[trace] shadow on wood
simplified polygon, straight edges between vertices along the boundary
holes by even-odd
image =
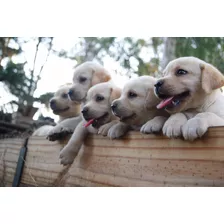
[[[59,152],[66,142],[50,142],[44,138],[38,137],[30,137],[28,144],[28,149],[20,186],[224,186],[224,127],[211,128],[206,135],[200,140],[189,142],[178,139],[169,139],[163,136],[149,135],[144,135],[138,132],[131,132],[121,140],[111,140],[106,137],[95,135],[89,135],[86,141],[72,165],[64,167],[59,163]],[[1,186],[11,186],[14,176],[20,149],[23,143],[24,139],[5,139],[0,141],[0,176]]]

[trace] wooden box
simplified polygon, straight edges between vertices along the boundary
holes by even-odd
[[[160,135],[145,135],[138,132],[131,132],[123,138],[118,140],[111,140],[106,137],[95,135],[89,135],[86,141],[72,165],[64,166],[60,165],[59,156],[60,150],[66,142],[51,142],[41,137],[30,137],[28,143],[28,149],[20,186],[224,186],[224,127],[217,127],[215,128],[210,128],[208,132],[202,139],[191,142],[185,141],[181,139],[169,139]],[[24,140],[22,139],[5,139],[0,141],[0,182],[1,186],[12,186],[14,176],[20,150]]]

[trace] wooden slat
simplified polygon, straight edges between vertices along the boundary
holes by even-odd
[[[42,137],[30,137],[28,144],[28,149],[21,182],[21,186],[224,186],[224,127],[210,128],[206,135],[201,139],[193,142],[188,142],[181,139],[169,139],[160,135],[144,135],[138,132],[131,132],[123,138],[118,140],[111,140],[106,137],[95,135],[89,135],[73,164],[65,167],[60,165],[59,156],[60,151],[67,142],[51,142]],[[19,152],[24,140],[22,139],[5,139],[0,141],[0,184],[7,186],[11,184],[15,173]]]

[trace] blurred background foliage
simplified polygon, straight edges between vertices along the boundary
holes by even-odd
[[[38,82],[41,78],[41,74],[49,55],[51,51],[53,39],[52,37],[46,38],[45,37],[27,38],[1,37],[0,40],[0,82],[4,83],[8,90],[17,99],[10,102],[8,102],[12,105],[17,105],[17,110],[20,111],[26,117],[28,112],[27,108],[32,107],[34,102],[40,102],[46,104],[53,95],[53,93],[47,93],[37,98],[34,97],[34,93],[37,87]],[[21,56],[23,53],[22,44],[27,42],[34,42],[35,44],[33,63],[27,68],[27,61],[24,57],[22,64],[21,62],[15,63],[12,58],[16,56]],[[38,54],[39,49],[41,45],[44,45],[48,50],[45,61],[43,63],[40,68],[36,68],[36,62]]]
[[[44,94],[37,98],[34,97],[34,93],[42,76],[42,71],[47,61],[50,54],[53,54],[63,58],[69,58],[73,60],[75,65],[90,60],[95,60],[103,64],[104,57],[110,57],[120,64],[126,71],[125,75],[132,76],[130,74],[159,76],[160,73],[170,60],[183,56],[195,56],[212,64],[218,68],[222,72],[224,72],[224,37],[176,37],[170,37],[166,38],[156,37],[147,38],[127,37],[122,38],[116,37],[83,37],[77,38],[72,48],[68,51],[54,48],[54,38],[50,37],[18,38],[16,37],[0,37],[0,83],[4,83],[8,90],[16,99],[9,103],[17,105],[17,109],[26,117],[27,107],[32,107],[34,102],[40,102],[46,106],[53,93],[49,92]],[[23,43],[33,42],[35,47],[32,63],[28,63],[23,53]],[[40,67],[36,68],[36,62],[39,50],[42,47],[46,48],[46,57]],[[14,57],[23,55],[23,60],[15,63]]]

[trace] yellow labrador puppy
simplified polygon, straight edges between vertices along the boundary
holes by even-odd
[[[189,140],[193,140],[202,136],[203,136],[209,127],[224,125],[224,97],[221,92],[220,87],[224,86],[224,78],[220,71],[213,66],[195,57],[183,57],[171,61],[164,70],[164,77],[159,80],[158,81],[155,86],[155,93],[162,100],[157,107],[160,109],[165,108],[165,110],[171,114],[170,118],[165,122],[163,129],[163,133],[169,137],[177,137],[183,135],[184,139]]]
[[[85,101],[88,90],[93,86],[99,83],[107,82],[112,79],[108,71],[101,65],[97,63],[88,61],[76,67],[74,72],[73,79],[73,84],[69,90],[68,93],[69,97],[71,101],[83,103]],[[67,133],[68,132],[73,132],[78,124],[81,120],[81,115],[80,117],[67,119],[60,123],[53,129],[51,130],[49,134],[48,139],[52,141],[57,140],[57,136],[60,136],[63,132]],[[82,103],[81,106],[82,108]]]
[[[93,62],[86,62],[76,67],[73,77],[73,85],[70,89],[69,92],[69,96],[72,101],[75,101],[84,102],[88,91],[91,87],[99,83],[106,82],[107,82],[112,79],[108,71],[101,65],[97,63]]]
[[[168,113],[162,110],[158,110],[155,106],[159,103],[159,99],[155,96],[154,91],[154,86],[158,80],[150,76],[143,76],[138,78],[130,80],[126,83],[122,91],[121,97],[113,102],[111,106],[113,113],[120,118],[120,122],[111,128],[108,133],[108,137],[112,138],[112,139],[121,137],[123,135],[129,130],[141,130],[142,133],[153,133],[160,132],[168,116]]]
[[[62,86],[55,92],[55,93],[53,97],[49,102],[49,105],[52,110],[54,114],[59,115],[59,123],[68,118],[75,117],[79,116],[80,112],[80,103],[79,103],[75,101],[70,101],[68,96],[68,92],[72,85],[73,84],[66,84]],[[32,135],[35,136],[47,136],[49,133],[54,127],[49,125],[44,125],[35,131]]]
[[[95,133],[106,135],[109,129],[116,122],[116,117],[112,113],[111,108],[111,104],[113,100],[120,97],[121,90],[115,86],[110,82],[105,83],[101,83],[94,86],[89,90],[87,95],[86,102],[82,110],[82,122],[79,123],[74,132],[67,145],[61,150],[60,154],[61,164],[66,165],[72,163],[83,143],[88,133]]]

